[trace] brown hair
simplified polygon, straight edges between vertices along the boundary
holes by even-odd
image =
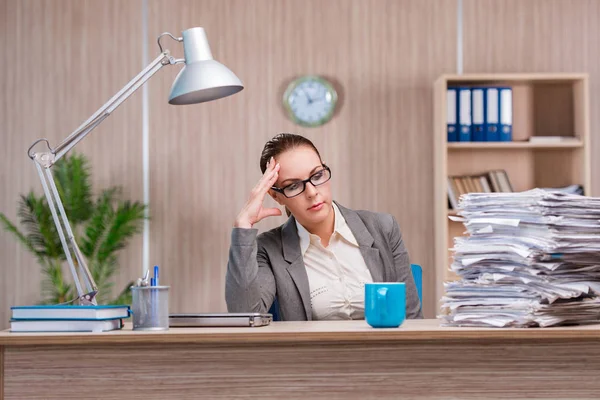
[[[305,146],[309,147],[314,150],[321,160],[320,153],[311,141],[303,136],[290,133],[280,133],[275,136],[265,144],[260,158],[260,168],[263,174],[266,170],[266,166],[270,159],[279,155],[289,150],[300,147]],[[288,216],[290,216],[290,212],[286,207],[285,211]]]

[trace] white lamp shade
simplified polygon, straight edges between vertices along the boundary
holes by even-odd
[[[200,28],[192,28],[183,32],[183,40],[185,60],[185,66],[178,74],[172,86],[169,98],[169,103],[175,105],[194,104],[214,100],[234,94],[243,89],[243,84],[235,74],[225,66],[213,59],[204,29]]]

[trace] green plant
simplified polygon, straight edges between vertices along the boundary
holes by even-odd
[[[99,304],[131,304],[130,283],[112,300],[108,299],[114,284],[111,280],[119,268],[117,253],[126,246],[129,240],[141,231],[144,218],[145,207],[142,203],[119,200],[120,188],[115,186],[104,190],[94,199],[92,193],[90,178],[91,171],[88,160],[82,154],[73,154],[59,160],[52,169],[57,187],[76,240],[87,261],[91,273],[99,289],[97,299]],[[21,230],[1,212],[0,220],[5,230],[9,232],[35,256],[42,268],[44,277],[42,284],[42,304],[54,304],[69,301],[77,297],[77,291],[71,279],[66,280],[63,274],[63,268],[68,268],[62,246],[45,195],[37,196],[31,191],[26,195],[21,195],[18,205],[17,215],[23,230]]]

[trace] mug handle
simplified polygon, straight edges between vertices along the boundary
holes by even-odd
[[[388,289],[384,287],[385,288],[379,288],[377,291],[377,298],[376,302],[377,304],[377,308],[379,311],[379,316],[382,321],[386,319],[387,315],[387,295]]]

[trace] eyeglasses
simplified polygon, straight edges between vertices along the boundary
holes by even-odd
[[[307,180],[297,181],[288,185],[283,188],[272,187],[272,189],[278,192],[283,194],[285,197],[290,198],[297,196],[304,192],[306,187],[306,183],[310,182],[314,186],[318,186],[323,184],[330,180],[331,176],[330,168],[323,164],[324,168],[318,171],[311,175]]]

